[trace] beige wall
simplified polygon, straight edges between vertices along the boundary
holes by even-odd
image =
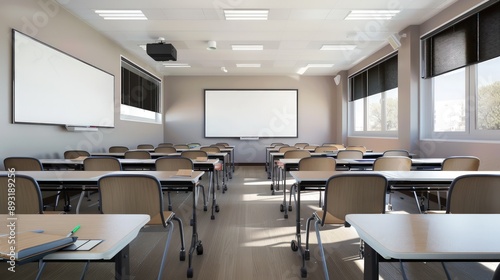
[[[63,152],[68,149],[83,149],[95,152],[107,150],[109,146],[117,144],[133,147],[140,143],[147,142],[157,144],[163,141],[163,125],[149,125],[141,123],[120,121],[119,117],[120,87],[120,55],[124,55],[142,66],[146,63],[141,62],[93,29],[64,10],[46,2],[53,3],[52,1],[30,0],[3,0],[0,4],[0,101],[0,132],[0,169],[3,169],[3,159],[8,156],[33,156],[41,158],[49,158],[62,157]],[[11,58],[12,54],[12,29],[18,30],[62,51],[115,75],[115,129],[101,129],[97,132],[68,132],[62,126],[25,124],[12,124]]]
[[[165,77],[165,137],[166,141],[175,143],[198,142],[204,144],[210,144],[218,142],[227,142],[236,147],[235,161],[239,163],[265,163],[265,146],[273,142],[282,142],[292,144],[299,142],[307,142],[313,144],[321,144],[325,142],[330,142],[335,139],[336,105],[336,86],[331,76],[314,77],[301,76],[287,77],[278,76],[268,77],[237,77],[231,76],[225,77],[217,76],[203,77]],[[298,89],[298,114],[299,118],[298,129],[299,138],[263,138],[256,141],[245,141],[234,138],[204,138],[204,89]],[[259,108],[255,108],[255,114],[259,114]]]

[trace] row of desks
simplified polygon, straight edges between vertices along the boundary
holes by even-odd
[[[191,269],[192,255],[201,242],[198,238],[197,228],[195,187],[205,171],[194,171],[190,177],[184,177],[176,176],[176,172],[170,171],[75,171],[64,170],[60,171],[19,171],[14,173],[30,176],[39,183],[40,187],[49,189],[56,185],[64,185],[65,188],[82,190],[83,186],[88,189],[97,189],[98,180],[102,177],[109,174],[148,174],[157,178],[165,191],[186,191],[193,192],[192,213],[192,238],[189,253],[189,267]],[[116,278],[119,279],[128,277],[129,258],[128,253],[128,243],[137,235],[138,231],[149,219],[141,218],[136,223],[132,220],[124,222],[117,218],[119,223],[134,225],[124,237],[119,231],[124,227],[121,225],[105,224],[98,224],[103,219],[105,221],[114,220],[102,215],[89,215],[98,218],[93,228],[97,231],[94,236],[90,233],[81,237],[92,239],[104,239],[106,246],[99,245],[95,248],[102,247],[96,250],[93,249],[86,254],[79,252],[59,252],[48,255],[43,259],[64,261],[71,260],[110,260],[115,261]],[[20,229],[32,230],[31,226],[45,230],[46,226],[55,223],[59,223],[71,228],[76,224],[80,223],[83,234],[87,215],[35,215],[38,220],[31,225],[25,225],[23,220],[19,220]],[[8,175],[8,171],[0,171],[0,175]],[[3,217],[3,221],[8,221],[8,217]],[[27,215],[29,222],[32,216]],[[108,248],[108,242],[113,245]],[[6,229],[0,229],[0,233]],[[66,234],[68,229],[64,228]]]
[[[347,221],[358,230],[361,239],[365,241],[368,246],[365,247],[365,279],[378,279],[378,265],[379,261],[409,260],[432,261],[453,260],[500,261],[500,241],[497,237],[500,232],[500,215],[446,215],[399,215],[395,214],[367,215],[347,215]],[[453,180],[459,176],[469,174],[491,174],[500,175],[500,171],[385,171],[370,171],[386,176],[389,185],[397,186],[401,189],[413,190],[435,188],[447,190]],[[298,184],[296,208],[296,238],[291,242],[293,251],[298,249],[304,259],[304,250],[301,244],[301,233],[300,192],[305,191],[323,191],[326,183],[331,176],[344,173],[353,174],[367,172],[365,171],[290,171],[291,175]],[[426,228],[413,235],[413,231],[420,227]],[[472,226],[483,220],[478,227]],[[475,240],[474,245],[469,244]],[[438,241],[441,246],[437,246]]]

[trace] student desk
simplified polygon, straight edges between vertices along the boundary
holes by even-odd
[[[284,212],[284,219],[288,218],[288,211],[291,210],[291,206],[287,207],[286,196],[286,173],[292,170],[297,169],[300,159],[286,159],[282,158],[278,160],[277,165],[281,171],[281,172],[276,175],[281,175],[281,178],[277,178],[278,184],[279,187],[279,181],[283,181],[283,202],[280,206],[280,211]],[[336,159],[337,166],[342,166],[350,168],[359,168],[367,170],[371,170],[373,168],[373,164],[376,159],[374,158],[370,158],[366,159]],[[412,159],[412,167],[416,170],[439,170],[443,162],[444,158],[423,158],[421,159]],[[317,154],[313,153],[310,155],[321,156],[326,154]],[[395,191],[399,187],[391,186]],[[438,190],[442,190],[441,186],[437,186]],[[428,188],[425,190],[434,190]],[[403,189],[407,189],[407,187],[403,187]]]
[[[291,247],[293,251],[299,250],[304,259],[304,250],[301,245],[301,232],[300,195],[300,191],[319,191],[324,190],[326,183],[331,176],[339,174],[366,174],[366,172],[373,172],[381,174],[387,178],[389,186],[393,185],[397,185],[398,189],[411,190],[427,190],[434,187],[437,190],[448,190],[451,183],[456,177],[467,174],[496,174],[500,175],[500,171],[291,171],[290,174],[296,181],[298,185],[297,191],[296,210],[296,235],[295,239],[291,241]],[[395,230],[395,228],[390,229]]]
[[[214,185],[214,167],[217,162],[218,164],[218,159],[209,159],[206,161],[199,161],[193,160],[194,169],[200,171],[208,171],[210,175],[209,183],[210,181],[209,191],[211,191],[212,197],[212,219],[215,219],[214,212],[219,212],[219,207],[216,202],[216,195]],[[83,159],[40,159],[41,162],[45,169],[52,169],[56,170],[61,169],[60,172],[64,171],[68,168],[74,168],[77,170],[83,170]],[[156,159],[130,159],[118,158],[124,170],[130,171],[140,169],[155,170],[155,163]],[[78,203],[77,210],[83,198],[83,192]],[[81,189],[82,191],[89,190],[88,188],[86,189]]]
[[[500,214],[431,214],[427,215],[413,214],[396,215],[378,214],[351,214],[346,216],[346,221],[356,229],[360,238],[365,242],[364,257],[364,280],[379,279],[379,262],[386,261],[419,261],[423,262],[436,261],[471,261],[475,262],[482,261],[500,262]]]
[[[65,236],[77,225],[81,226],[75,235],[80,239],[102,239],[103,241],[95,247],[88,251],[59,251],[46,255],[42,260],[47,261],[111,261],[115,262],[115,279],[129,279],[130,269],[129,243],[135,239],[141,229],[150,219],[149,215],[110,215],[102,214],[80,215],[51,215],[29,214],[21,214],[14,216],[15,220],[8,220],[13,217],[6,215],[0,215],[0,219],[5,224],[12,221],[16,222],[16,232],[23,232],[35,230],[42,230],[47,234],[52,234]],[[3,226],[0,229],[0,234],[7,234],[7,227]]]
[[[38,183],[41,189],[46,189],[46,185],[50,186],[59,185],[64,185],[64,188],[82,191],[82,185],[89,189],[97,189],[98,180],[103,176],[110,174],[147,174],[156,177],[160,182],[164,191],[188,191],[193,192],[192,212],[192,240],[189,255],[189,268],[191,268],[192,256],[196,248],[201,245],[201,240],[198,239],[197,227],[195,186],[199,182],[200,178],[205,172],[201,171],[194,171],[190,177],[184,177],[176,176],[176,171],[78,171],[63,170],[59,171],[17,171],[16,174],[22,174],[33,177]],[[77,217],[80,215],[57,215],[58,217]],[[0,174],[8,174],[7,171],[0,171]],[[38,215],[41,216],[50,216],[48,215]],[[211,206],[213,210],[214,205]],[[47,188],[53,190],[49,187]]]

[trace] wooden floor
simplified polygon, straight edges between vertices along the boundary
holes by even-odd
[[[229,190],[225,193],[217,192],[217,201],[220,207],[220,212],[216,214],[215,220],[210,220],[210,211],[204,212],[201,198],[198,202],[198,232],[204,248],[203,255],[193,255],[194,279],[240,280],[263,279],[301,279],[300,274],[301,260],[299,253],[291,250],[290,245],[295,233],[295,211],[290,212],[290,219],[284,219],[279,207],[283,196],[281,192],[271,195],[270,182],[262,166],[239,166],[228,184]],[[354,228],[334,227],[325,227],[321,235],[325,247],[330,278],[340,280],[363,279],[363,261],[358,257],[359,239]],[[156,279],[166,236],[163,228],[145,228],[131,244],[130,251],[131,279]],[[453,279],[490,279],[498,263],[448,263],[447,267]],[[188,261],[179,262],[179,237],[177,223],[175,228],[170,247],[163,279],[186,279]],[[447,279],[440,263],[404,263],[404,269],[408,279]],[[83,263],[49,263],[45,269],[42,279],[58,280],[79,279],[83,267]],[[191,240],[191,229],[190,225],[192,193],[174,193],[172,196],[175,213],[183,219],[187,247]],[[311,233],[311,259],[307,263],[308,279],[324,279],[315,233]],[[16,273],[8,272],[6,263],[0,263],[0,279],[34,279],[37,269],[36,264],[28,264],[17,267]],[[114,267],[112,263],[91,263],[86,274],[86,279],[113,279]],[[417,213],[414,199],[396,192],[392,197],[394,210]],[[303,233],[305,228],[305,218],[309,217],[318,205],[318,193],[307,193],[302,196]],[[403,279],[399,263],[383,263],[380,267],[380,279]],[[81,209],[81,213],[98,213],[96,204],[97,196],[93,195],[91,201],[85,202]],[[204,185],[208,185],[204,177]]]

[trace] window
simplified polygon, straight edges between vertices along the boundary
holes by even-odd
[[[387,136],[392,137],[396,136],[398,129],[398,100],[397,77],[397,55],[394,55],[371,66],[367,69],[349,78],[350,91],[349,116],[349,124],[350,135],[357,136]]]
[[[144,122],[161,123],[161,80],[128,60],[122,57],[121,64],[121,111],[120,115],[122,120],[140,121]]]
[[[500,138],[500,92],[500,74],[498,70],[500,66],[500,25],[500,1],[475,12],[435,33],[428,36],[422,40],[424,65],[423,69],[422,98],[421,114],[423,123],[422,136],[426,138],[438,139],[477,140],[490,140]],[[443,63],[435,65],[439,62],[449,62],[458,56],[466,59],[460,59],[460,63],[450,64]],[[446,37],[455,43],[448,44],[437,44],[441,39]],[[459,44],[460,38],[464,38],[464,33],[468,39]],[[475,27],[470,30],[467,25]],[[468,51],[473,49],[473,55]],[[466,57],[461,55],[467,53]]]

